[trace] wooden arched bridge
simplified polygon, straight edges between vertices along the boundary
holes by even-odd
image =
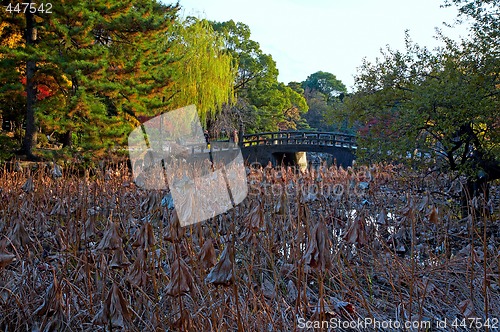
[[[264,166],[271,162],[272,166],[287,165],[298,165],[302,167],[307,166],[306,152],[312,152],[325,153],[329,154],[335,159],[337,164],[345,167],[350,166],[355,158],[355,152],[357,148],[354,135],[336,132],[287,131],[267,132],[251,134],[239,134],[238,144],[227,140],[211,141],[209,147],[204,143],[175,142],[150,140],[151,147],[147,151],[143,151],[147,156],[148,163],[154,163],[167,157],[176,157],[200,159],[207,159],[229,162],[238,156],[240,148],[243,159],[248,163],[258,163]]]
[[[329,153],[336,159],[338,165],[346,166],[350,166],[355,157],[354,153],[357,148],[354,135],[336,132],[287,131],[281,131],[279,132],[267,132],[261,133],[240,135],[239,145],[241,148],[244,159],[249,163],[258,162],[264,165],[270,162],[274,165],[278,165],[282,163],[289,164],[300,164],[301,153],[312,152]]]

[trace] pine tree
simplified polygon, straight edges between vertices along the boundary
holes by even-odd
[[[22,108],[25,102],[25,98],[23,95],[24,86],[21,80],[22,74],[26,71],[22,70],[21,63],[13,56],[8,53],[14,53],[15,49],[20,45],[24,45],[23,32],[18,23],[22,18],[18,15],[16,16],[10,15],[5,11],[0,10],[0,117],[2,117],[3,121],[18,122],[23,118],[23,114],[19,108]]]
[[[30,93],[25,94],[27,109],[24,117],[26,121],[25,154],[31,155],[37,123],[44,133],[55,134],[64,145],[71,146],[76,137],[77,147],[84,151],[91,151],[94,156],[108,149],[124,144],[131,129],[139,124],[142,116],[151,117],[166,111],[196,103],[203,121],[214,115],[223,103],[230,101],[235,72],[230,55],[223,52],[221,41],[207,22],[191,19],[181,22],[177,17],[178,6],[166,5],[154,0],[126,1],[108,1],[100,0],[89,2],[65,0],[53,4],[51,14],[34,13],[33,18],[33,30],[37,35],[36,43],[16,41],[14,47],[2,47],[1,67],[9,70],[0,75],[0,80],[11,83],[0,91],[0,99],[4,99],[22,87],[16,73],[22,76],[30,72],[25,85],[30,87]],[[17,13],[8,14],[4,11],[0,14],[10,18],[10,26],[23,32],[30,20]],[[50,98],[37,98],[37,92],[43,84],[50,92]],[[10,42],[4,35],[0,35],[2,43]]]
[[[149,59],[159,39],[163,38],[176,16],[177,8],[160,4],[157,1],[96,1],[91,3],[75,1],[68,1],[54,7],[54,15],[46,27],[47,39],[47,55],[50,65],[46,67],[46,73],[50,73],[60,83],[61,105],[55,113],[53,108],[47,108],[39,114],[47,130],[59,132],[65,145],[71,145],[73,136],[79,137],[78,145],[82,148],[102,151],[124,142],[128,133],[134,124],[134,113],[156,108],[160,97],[151,95],[151,91],[159,91],[170,84],[168,80],[156,80],[151,73],[155,67],[164,65],[158,62],[153,65]]]

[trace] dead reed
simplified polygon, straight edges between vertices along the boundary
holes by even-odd
[[[381,321],[431,321],[433,331],[452,330],[451,322],[475,317],[485,321],[500,318],[500,243],[498,187],[493,186],[490,200],[473,198],[469,215],[461,217],[456,198],[461,184],[442,175],[423,176],[403,168],[385,164],[345,169],[324,166],[306,173],[296,173],[293,169],[255,168],[247,170],[250,191],[247,199],[235,209],[202,223],[182,228],[174,210],[170,209],[166,191],[144,191],[137,187],[123,165],[111,165],[106,170],[82,176],[70,169],[43,167],[15,172],[4,169],[0,176],[0,331],[291,331],[300,329],[301,322],[348,321],[369,318]],[[445,330],[434,324],[445,319],[449,322]],[[455,326],[457,331],[475,330],[467,326]]]

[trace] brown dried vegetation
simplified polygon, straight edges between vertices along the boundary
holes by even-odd
[[[249,196],[243,203],[225,214],[182,229],[176,214],[161,201],[168,192],[147,192],[135,186],[126,169],[120,165],[112,165],[94,175],[76,176],[72,169],[7,171],[0,172],[0,331],[297,331],[298,318],[353,320],[369,317],[379,320],[429,320],[480,317],[497,317],[500,310],[500,264],[498,187],[493,186],[489,200],[475,198],[469,216],[461,216],[457,201],[459,184],[443,175],[421,175],[388,165],[344,169],[324,166],[303,174],[268,167],[248,170]]]

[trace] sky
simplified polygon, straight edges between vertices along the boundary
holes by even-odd
[[[404,50],[405,30],[409,30],[411,39],[422,46],[433,48],[441,44],[436,38],[436,28],[440,28],[445,35],[456,39],[466,35],[466,29],[462,27],[446,28],[442,22],[453,23],[457,15],[456,7],[440,8],[445,0],[251,0],[180,0],[181,16],[195,16],[221,22],[231,20],[247,24],[251,31],[251,39],[259,43],[263,52],[271,55],[276,62],[279,73],[278,80],[286,84],[292,81],[303,82],[309,75],[321,70],[332,73],[346,85],[349,91],[353,91],[354,77],[364,58],[372,62],[381,55],[380,50],[388,45],[393,49]]]

